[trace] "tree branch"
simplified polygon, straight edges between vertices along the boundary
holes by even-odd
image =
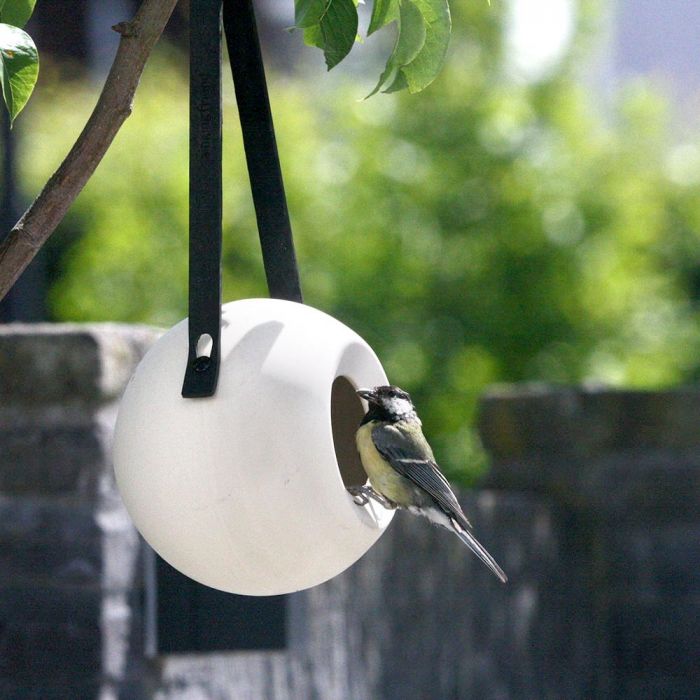
[[[161,34],[178,0],[144,0],[132,21],[119,23],[112,28],[121,35],[120,43],[113,63],[98,101],[82,132],[63,162],[44,187],[42,191],[0,245],[0,300],[4,297],[39,250],[56,228],[101,161],[123,123],[131,113],[133,97],[148,57]]]

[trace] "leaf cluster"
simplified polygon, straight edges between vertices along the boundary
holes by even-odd
[[[379,91],[392,92],[407,88],[412,94],[421,91],[433,81],[443,64],[448,46],[451,28],[451,20],[448,0],[374,0],[370,22],[367,32],[368,36],[390,23],[396,23],[396,41],[383,73],[370,96]],[[295,26],[304,30],[305,43],[322,49],[329,70],[345,58],[352,48],[357,38],[358,26],[357,0],[295,0]]]

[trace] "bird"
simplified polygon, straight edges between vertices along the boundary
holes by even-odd
[[[472,533],[472,527],[447,480],[439,469],[432,450],[422,431],[422,424],[409,394],[396,385],[357,389],[357,394],[367,401],[368,407],[356,433],[356,442],[361,462],[369,478],[369,484],[348,488],[358,505],[364,505],[372,499],[389,509],[403,508],[413,514],[425,517],[432,523],[455,533],[464,544],[505,584],[507,577],[501,568]]]

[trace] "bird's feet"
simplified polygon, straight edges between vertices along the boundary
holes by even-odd
[[[369,502],[370,498],[367,492],[370,487],[362,485],[356,485],[352,486],[348,486],[347,490],[353,497],[354,502],[358,505],[364,506]]]
[[[347,487],[348,492],[353,496],[353,499],[356,504],[362,506],[366,505],[370,500],[374,500],[387,509],[394,510],[397,506],[397,505],[376,491],[372,486],[364,485]]]

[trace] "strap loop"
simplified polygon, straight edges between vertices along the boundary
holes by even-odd
[[[221,10],[221,0],[191,0],[190,11],[190,149],[189,182],[189,352],[182,393],[185,398],[207,397],[215,393],[218,376],[220,350],[221,282],[222,214]],[[200,338],[207,335],[211,337],[211,347],[208,358],[198,356],[197,348]]]

